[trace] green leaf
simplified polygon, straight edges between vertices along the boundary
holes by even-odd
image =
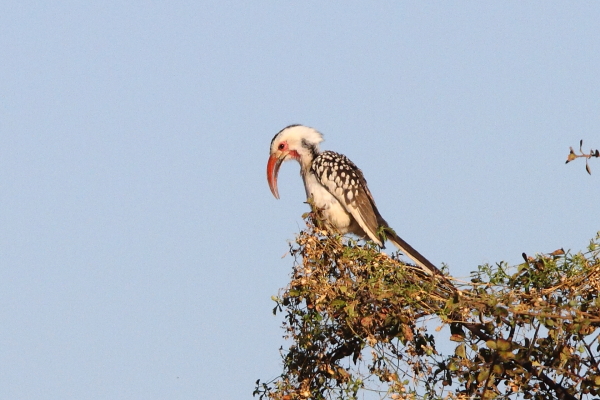
[[[481,370],[477,375],[476,381],[480,383],[486,381],[488,378],[490,373],[489,369],[483,369],[485,370]]]
[[[335,299],[329,304],[333,307],[338,308],[342,307],[346,305],[346,301],[341,299]]]
[[[511,349],[512,345],[513,344],[509,341],[504,339],[497,339],[496,344],[498,350],[501,351],[508,351]]]
[[[506,360],[513,359],[515,358],[515,354],[509,351],[499,351],[498,354],[502,359]]]
[[[492,372],[496,375],[501,375],[503,374],[505,370],[502,364],[495,364],[492,369]]]
[[[461,358],[466,358],[466,347],[464,343],[456,347],[455,351],[455,355],[456,355]]]

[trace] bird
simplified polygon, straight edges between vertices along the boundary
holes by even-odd
[[[275,198],[279,199],[277,180],[279,170],[283,162],[295,160],[300,164],[300,174],[304,183],[307,199],[311,199],[314,206],[322,211],[323,218],[342,234],[354,234],[361,238],[370,239],[383,249],[386,238],[417,265],[421,271],[430,276],[443,276],[442,272],[426,258],[395,233],[379,212],[362,171],[345,155],[331,151],[320,151],[319,145],[323,140],[323,135],[313,128],[298,124],[294,124],[281,129],[272,139],[267,167],[267,178],[270,189]]]

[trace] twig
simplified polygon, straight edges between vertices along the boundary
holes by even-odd
[[[578,158],[586,158],[586,170],[591,176],[591,171],[588,164],[588,160],[592,157],[596,157],[596,158],[600,157],[600,152],[598,149],[594,150],[590,150],[590,153],[587,154],[583,152],[582,148],[583,142],[583,140],[580,140],[580,146],[579,150],[581,154],[575,154],[575,153],[572,147],[570,147],[570,152],[568,156],[567,161],[564,163],[568,163]]]

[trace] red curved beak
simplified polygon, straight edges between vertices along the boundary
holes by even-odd
[[[279,158],[272,154],[269,158],[267,166],[267,178],[269,185],[271,191],[275,198],[279,199],[277,184],[277,178],[280,167],[283,161],[283,158]]]

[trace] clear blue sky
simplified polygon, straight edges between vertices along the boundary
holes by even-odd
[[[302,225],[304,193],[296,164],[285,164],[279,177],[281,200],[272,198],[265,175],[270,139],[283,127],[294,122],[313,126],[325,134],[324,148],[345,153],[363,170],[382,214],[402,237],[435,263],[448,263],[453,275],[465,277],[481,263],[505,260],[518,264],[521,254],[583,248],[600,228],[600,160],[590,160],[593,176],[587,176],[582,159],[564,166],[569,146],[600,147],[600,3],[596,2],[230,2],[53,2],[7,1],[0,8],[0,399],[250,399],[255,380],[273,378],[280,370],[281,320],[271,314],[271,296],[286,285],[293,259],[281,257]]]

